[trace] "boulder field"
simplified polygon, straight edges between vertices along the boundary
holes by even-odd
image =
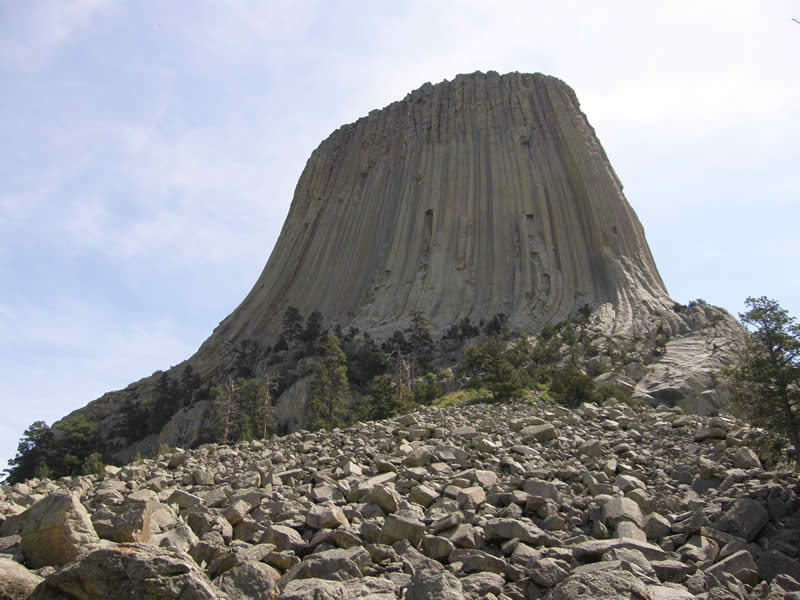
[[[485,600],[562,599],[800,599],[800,483],[796,472],[765,470],[753,447],[760,433],[732,418],[686,415],[676,408],[586,404],[572,411],[539,400],[516,404],[477,404],[447,408],[422,408],[408,415],[326,432],[297,432],[284,437],[225,446],[211,444],[105,470],[103,475],[31,481],[0,489],[0,599],[201,598],[308,600],[481,599]]]

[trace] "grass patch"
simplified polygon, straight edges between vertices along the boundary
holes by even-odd
[[[467,404],[471,404],[485,402],[490,399],[490,393],[484,388],[478,389],[463,389],[452,392],[438,398],[432,402],[432,406],[443,408],[452,407]]]

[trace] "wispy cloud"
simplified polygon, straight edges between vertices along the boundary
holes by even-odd
[[[102,10],[111,8],[108,0],[27,0],[23,3],[4,3],[0,10],[0,22],[4,23],[0,28],[0,62],[7,68],[28,70],[41,67],[63,46],[87,27],[90,23]]]

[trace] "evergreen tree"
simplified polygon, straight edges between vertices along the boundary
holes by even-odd
[[[494,336],[498,337],[502,336],[502,338],[506,340],[510,339],[511,335],[510,329],[508,324],[507,317],[504,313],[496,313],[486,325],[484,329],[487,336]]]
[[[323,339],[320,347],[321,355],[321,360],[313,365],[313,378],[311,384],[311,394],[309,403],[310,411],[309,425],[311,430],[322,429],[330,429],[344,424],[349,386],[347,376],[347,358],[341,349],[339,339],[332,333],[328,333]]]
[[[169,376],[167,372],[163,372],[156,383],[152,396],[153,398],[149,432],[157,434],[170,419],[181,407],[181,393],[178,387]]]
[[[149,411],[144,407],[129,398],[124,403],[122,409],[123,418],[122,433],[129,443],[140,440],[148,434],[149,422]]]
[[[495,337],[490,337],[486,343],[480,345],[467,348],[461,370],[472,377],[470,384],[473,387],[485,386],[492,394],[494,399],[499,401],[520,399],[524,396],[525,392],[518,374],[504,354],[501,342]]]
[[[308,344],[318,339],[322,332],[323,317],[320,311],[316,310],[311,313],[306,321],[306,325],[301,334],[301,339]]]
[[[195,393],[201,384],[201,378],[194,370],[191,364],[187,364],[184,368],[181,374],[180,385],[182,400],[181,402],[182,406],[188,406],[193,403],[195,397]]]
[[[10,468],[5,470],[5,483],[9,485],[27,480],[48,469],[48,455],[52,448],[53,436],[51,430],[44,421],[36,421],[26,429],[18,444],[16,457],[8,461]]]
[[[284,313],[282,321],[282,328],[281,335],[289,344],[299,337],[303,329],[303,318],[297,308],[289,306]]]
[[[792,316],[775,301],[762,296],[758,298],[748,297],[745,303],[749,310],[739,315],[740,319],[750,332],[738,364],[727,371],[734,384],[734,394],[733,409],[756,426],[764,427],[774,433],[787,436],[794,447],[795,462],[800,468],[800,327]]]
[[[461,340],[465,340],[479,335],[480,331],[476,326],[472,325],[469,317],[465,317],[458,323],[458,335]]]
[[[88,420],[84,415],[74,415],[65,418],[53,425],[52,430],[54,438],[54,450],[48,463],[56,476],[81,474],[83,463],[89,455],[96,452],[102,454],[102,440],[97,425]]]
[[[408,344],[410,350],[416,360],[422,371],[427,371],[432,360],[434,347],[432,337],[430,331],[430,325],[420,310],[413,312],[411,325],[404,331],[407,336]]]
[[[397,386],[393,376],[389,374],[374,376],[370,381],[366,393],[362,398],[359,417],[364,420],[380,420],[408,412],[413,404],[407,389]]]

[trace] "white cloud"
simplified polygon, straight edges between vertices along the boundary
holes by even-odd
[[[28,70],[40,67],[45,63],[63,46],[84,29],[101,10],[109,8],[108,0],[26,0],[25,2],[9,4],[5,8],[7,20],[0,36],[0,63],[5,63],[7,68]]]

